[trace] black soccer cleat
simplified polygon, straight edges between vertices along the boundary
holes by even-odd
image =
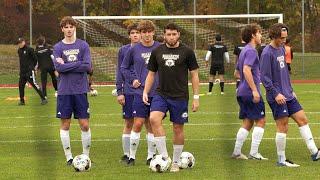
[[[127,155],[123,155],[119,161],[120,163],[127,164],[129,160],[129,157]]]
[[[127,166],[134,166],[135,164],[135,159],[130,158],[127,163]]]
[[[73,159],[69,159],[66,163],[68,166],[72,166],[73,162]]]
[[[20,106],[24,106],[25,104],[25,102],[21,101],[17,104]]]
[[[44,105],[48,103],[48,100],[46,99],[44,99],[41,101],[41,105]]]

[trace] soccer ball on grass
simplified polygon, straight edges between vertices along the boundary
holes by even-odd
[[[181,169],[184,169],[193,168],[195,164],[195,159],[193,155],[189,152],[182,152],[180,157],[180,161],[179,164],[178,164]]]
[[[91,162],[90,158],[86,155],[84,154],[80,154],[82,155],[77,155],[73,160],[73,165],[74,169],[78,172],[89,171],[91,167]]]

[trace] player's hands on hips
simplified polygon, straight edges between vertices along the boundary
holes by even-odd
[[[259,95],[258,91],[252,91],[253,97],[253,102],[256,103],[260,102],[260,93]]]
[[[135,81],[134,79],[132,84],[134,88],[138,88],[141,84],[139,81],[140,80],[135,79]]]
[[[192,106],[192,111],[195,112],[199,109],[199,99],[193,99]]]
[[[148,100],[148,93],[144,92],[143,93],[143,98],[142,96],[144,104],[149,105],[150,105],[150,104]]]
[[[118,97],[117,95],[117,100],[119,104],[123,106],[124,104],[125,106],[125,96],[123,95],[119,95]]]
[[[56,58],[57,63],[62,64],[64,64],[64,60],[61,58]]]
[[[280,92],[276,97],[275,99],[278,104],[282,105],[286,104],[286,100],[285,96],[283,96]]]

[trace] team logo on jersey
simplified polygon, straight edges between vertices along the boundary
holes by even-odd
[[[225,46],[221,45],[214,45],[215,48],[223,48]]]
[[[179,58],[179,55],[169,54],[163,54],[162,57],[165,62],[165,65],[169,67],[175,66],[175,60],[176,62]]]
[[[185,112],[180,116],[183,118],[187,118],[188,117],[188,113],[186,112]]]
[[[278,57],[277,58],[278,63],[279,61],[280,68],[284,68],[285,66],[285,60],[284,56],[280,56]]]
[[[78,59],[77,57],[80,51],[79,49],[71,49],[67,50],[64,50],[63,53],[67,58],[67,61],[70,62],[74,62],[78,60]]]
[[[88,107],[87,111],[88,115],[90,113],[90,109]]]
[[[261,111],[261,115],[264,115],[264,111]]]
[[[151,57],[151,52],[147,52],[145,53],[141,53],[141,56],[144,60],[146,65],[147,64],[149,63],[150,55]]]

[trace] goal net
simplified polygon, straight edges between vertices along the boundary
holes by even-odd
[[[200,67],[199,73],[201,80],[205,81],[208,77],[209,68],[205,67],[204,57],[208,49],[208,45],[214,43],[216,34],[221,34],[223,43],[227,46],[230,56],[231,64],[226,66],[225,80],[233,80],[233,74],[235,58],[233,54],[234,47],[241,42],[240,37],[240,32],[243,27],[249,23],[258,23],[262,28],[262,34],[266,43],[269,42],[268,33],[268,27],[275,23],[284,21],[283,20],[282,14],[244,14],[240,15],[194,15],[172,16],[76,16],[72,17],[78,22],[77,38],[86,38],[91,48],[92,60],[95,72],[94,79],[95,83],[115,82],[118,49],[123,45],[129,43],[126,27],[129,23],[138,22],[143,19],[152,20],[156,26],[156,36],[162,36],[164,25],[171,21],[178,24],[181,29],[181,41],[195,50],[198,63]]]

